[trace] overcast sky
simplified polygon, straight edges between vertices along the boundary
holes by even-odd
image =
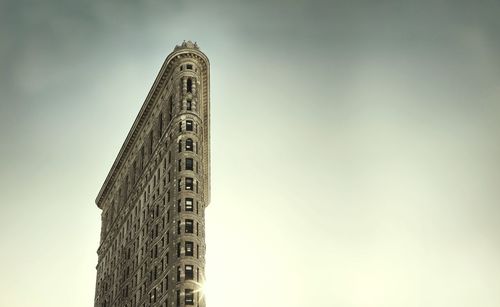
[[[206,211],[207,233],[207,307],[402,307],[500,307],[500,1],[382,1],[230,0],[208,1],[57,1],[2,0],[0,10],[0,307],[93,307],[101,212],[93,202],[166,56],[183,40],[195,40],[211,60],[212,144],[212,202]]]

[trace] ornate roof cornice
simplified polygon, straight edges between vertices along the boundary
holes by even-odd
[[[184,42],[180,45],[176,45],[175,49],[174,47],[174,52],[181,49],[194,49],[199,50],[199,47],[195,41],[193,44],[193,42],[189,40],[190,41],[182,41]]]
[[[173,64],[179,56],[190,54],[197,55],[203,60],[206,67],[206,77],[209,78],[209,72],[208,68],[209,64],[209,60],[204,53],[200,51],[198,45],[189,41],[184,41],[180,46],[178,45],[175,47],[173,52],[168,55],[161,68],[135,120],[131,129],[128,134],[126,139],[121,148],[103,184],[95,201],[97,206],[102,209],[102,202],[108,193],[119,171],[125,162],[128,155],[141,130],[142,129],[155,102],[168,80],[168,75],[173,72]]]

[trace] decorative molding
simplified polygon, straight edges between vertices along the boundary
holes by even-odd
[[[175,68],[174,64],[183,58],[192,58],[200,62],[202,70],[202,78],[208,85],[209,73],[209,61],[205,54],[200,51],[196,43],[189,41],[181,43],[181,46],[176,46],[173,51],[166,59],[145,100],[138,115],[135,120],[133,125],[112,166],[103,184],[95,201],[97,206],[102,209],[103,200],[106,198],[112,187],[130,152],[137,140],[139,134],[142,130],[149,115],[155,103],[160,96],[171,75],[175,74]],[[208,88],[205,87],[203,95],[204,109],[205,114],[203,120],[207,120],[206,128],[210,122],[206,119],[209,115],[205,111],[208,110]],[[204,156],[208,154],[210,148],[206,147]],[[208,128],[205,132],[204,139],[208,138]],[[204,140],[204,146],[208,146],[208,140]],[[208,186],[207,180],[205,186]],[[208,157],[207,163],[210,162]]]

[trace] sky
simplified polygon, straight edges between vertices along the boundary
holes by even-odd
[[[184,40],[196,41],[211,61],[211,111],[212,201],[206,211],[207,259],[207,306],[286,307],[496,307],[500,305],[500,93],[500,2],[491,0],[351,1],[288,0],[126,1],[1,0],[0,9],[0,229],[0,307],[80,307],[93,305],[101,212],[93,202],[166,56]]]

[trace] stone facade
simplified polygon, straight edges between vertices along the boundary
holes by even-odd
[[[205,303],[202,291],[205,263],[205,226],[204,211],[210,200],[209,103],[209,60],[193,42],[184,42],[167,57],[96,199],[96,204],[102,211],[102,223],[100,244],[98,254],[95,307],[197,306],[204,307]]]

